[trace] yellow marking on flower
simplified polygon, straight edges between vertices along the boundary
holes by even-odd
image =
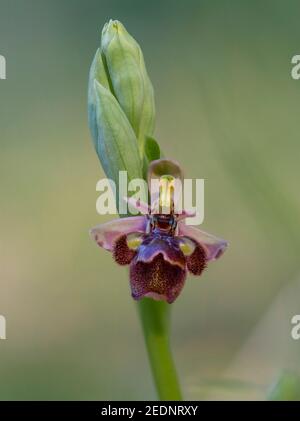
[[[129,234],[126,239],[128,248],[129,248],[132,250],[137,250],[138,248],[141,244],[143,240],[143,235],[139,233],[131,233],[133,234]]]
[[[190,256],[194,251],[196,246],[194,242],[188,238],[187,237],[183,237],[180,239],[179,246],[181,250],[185,256]]]

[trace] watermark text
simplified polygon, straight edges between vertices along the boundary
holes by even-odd
[[[1,80],[5,80],[6,78],[6,60],[4,56],[2,55],[0,55],[0,78]]]
[[[140,213],[145,214],[167,214],[174,213],[179,215],[187,210],[189,215],[186,219],[186,225],[199,225],[203,223],[204,217],[204,179],[174,179],[166,177],[162,177],[158,179],[152,179],[149,185],[144,179],[136,179],[128,180],[128,176],[126,171],[120,171],[117,185],[113,180],[105,178],[99,180],[96,185],[96,189],[100,194],[97,199],[96,204],[96,209],[98,214],[103,215],[107,214],[114,215],[118,214],[123,215],[131,214],[136,215]]]
[[[4,316],[2,315],[0,315],[0,340],[6,339],[6,320]]]
[[[300,338],[300,315],[294,315],[291,320],[291,323],[293,326],[291,330],[291,335],[294,340],[299,340]]]

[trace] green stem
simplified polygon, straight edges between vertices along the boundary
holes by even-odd
[[[138,304],[138,308],[144,335],[149,358],[151,367],[158,396],[160,400],[182,400],[180,388],[171,352],[169,340],[169,313],[170,307],[167,303],[160,301],[155,301],[148,298],[143,298]]]

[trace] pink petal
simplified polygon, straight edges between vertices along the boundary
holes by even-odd
[[[177,215],[177,220],[178,222],[186,218],[190,217],[194,217],[196,213],[194,212],[196,211],[191,211],[183,210],[181,214],[177,214],[176,217]]]
[[[91,229],[90,232],[91,238],[95,240],[98,245],[112,252],[115,241],[121,236],[133,232],[145,232],[147,224],[147,218],[144,216],[137,216],[135,217],[131,217],[116,219],[103,224],[97,226]]]
[[[228,242],[198,229],[192,226],[189,226],[184,223],[184,221],[180,221],[178,224],[178,236],[182,236],[181,235],[189,237],[199,243],[204,249],[206,253],[207,257],[207,261],[214,260],[220,257],[223,253],[228,245]]]

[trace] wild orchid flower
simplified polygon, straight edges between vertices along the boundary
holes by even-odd
[[[121,265],[129,265],[131,293],[134,299],[138,300],[144,297],[150,297],[156,300],[163,300],[171,303],[178,297],[185,283],[187,272],[200,276],[209,262],[218,259],[223,253],[227,246],[227,242],[203,231],[185,224],[185,218],[192,215],[186,210],[179,214],[174,213],[170,186],[174,184],[169,182],[182,174],[179,165],[173,161],[161,159],[152,162],[149,167],[148,178],[148,184],[153,176],[160,172],[160,184],[162,188],[159,197],[160,205],[171,204],[170,213],[154,213],[148,205],[132,199],[128,199],[129,204],[144,215],[117,219],[95,227],[91,231],[91,235],[98,245],[107,250],[111,251],[116,262]],[[169,173],[163,174],[164,170]]]
[[[101,40],[90,69],[88,95],[88,109],[89,125],[95,148],[106,176],[116,184],[116,197],[120,197],[118,183],[120,171],[127,171],[128,182],[135,179],[145,179],[148,171],[148,183],[159,174],[161,185],[161,192],[154,198],[159,205],[150,207],[131,198],[127,200],[139,211],[141,215],[118,219],[96,227],[91,230],[91,236],[95,239],[99,246],[111,251],[117,263],[130,267],[130,280],[133,297],[138,300],[137,305],[158,397],[162,400],[181,400],[182,396],[171,351],[169,335],[170,307],[167,303],[175,300],[182,289],[188,271],[197,275],[201,274],[209,261],[218,258],[226,248],[226,242],[185,224],[184,220],[190,213],[173,209],[172,180],[181,175],[180,167],[172,161],[160,160],[162,156],[160,146],[153,136],[155,124],[155,108],[153,88],[147,72],[141,48],[137,42],[119,21],[111,20],[103,27]],[[171,212],[161,211],[161,207],[169,207]]]

